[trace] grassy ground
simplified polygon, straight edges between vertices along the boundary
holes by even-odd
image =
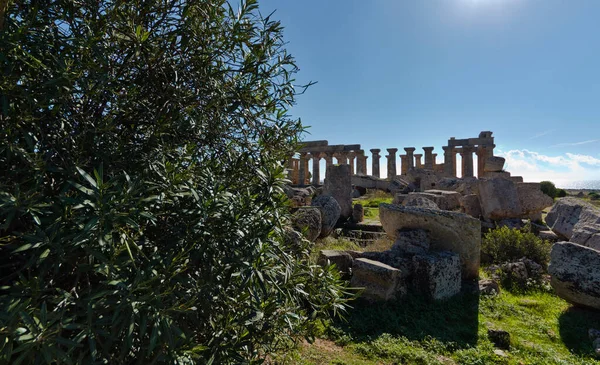
[[[369,192],[360,198],[354,199],[354,204],[359,203],[363,205],[364,209],[364,224],[379,224],[379,204],[384,203],[391,203],[393,200],[392,194],[377,190],[369,191]]]
[[[393,304],[385,303],[373,304],[362,301],[354,301],[354,307],[346,316],[346,321],[338,320],[324,325],[320,338],[312,344],[304,343],[295,350],[276,358],[275,363],[304,365],[313,364],[520,364],[600,364],[596,359],[587,332],[589,328],[600,328],[600,313],[574,307],[549,292],[537,291],[525,293],[514,293],[504,290],[498,297],[480,297],[476,295],[465,293],[444,302],[428,302],[415,297]],[[511,349],[496,355],[494,346],[486,336],[489,328],[507,330],[511,335]]]

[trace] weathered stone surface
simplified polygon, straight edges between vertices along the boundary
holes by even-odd
[[[487,172],[497,172],[502,171],[505,163],[505,158],[497,156],[491,156],[486,159],[484,171]]]
[[[448,251],[437,252],[426,254],[416,255],[412,258],[414,266],[414,284],[417,289],[428,298],[435,300],[447,299],[459,293],[461,288],[461,264],[459,255]]]
[[[464,213],[475,218],[479,219],[481,216],[481,208],[479,199],[478,195],[474,194],[467,195],[461,196],[460,202],[461,210]]]
[[[521,207],[518,192],[516,186],[512,181],[503,179],[479,179],[479,197],[482,214],[485,219],[498,220],[509,218],[521,217]]]
[[[530,215],[541,214],[541,211],[548,207],[552,206],[554,200],[542,192],[540,187],[540,183],[516,183],[517,192],[521,209],[521,217],[532,217]]]
[[[600,210],[589,204],[579,199],[573,198],[563,198],[557,200],[546,217],[546,222],[553,232],[562,238],[568,239],[569,241],[593,248],[600,249]]]
[[[396,252],[400,254],[424,254],[428,252],[430,248],[430,240],[428,235],[426,231],[421,229],[411,229],[409,230],[403,230],[399,232],[396,240],[392,246],[391,251]]]
[[[296,248],[300,248],[302,245],[302,234],[296,231],[290,227],[285,227],[284,230],[283,238],[288,246],[291,246]]]
[[[331,196],[327,195],[321,195],[312,200],[311,205],[319,208],[321,213],[321,231],[319,235],[320,238],[326,237],[332,232],[340,216],[341,209],[336,199]]]
[[[321,250],[317,263],[322,266],[326,266],[328,264],[335,264],[338,270],[343,274],[348,275],[351,273],[351,269],[353,265],[353,257],[348,252],[335,250]]]
[[[371,176],[357,175],[351,175],[351,182],[353,186],[369,189],[388,190],[389,180],[379,178]]]
[[[568,242],[558,242],[553,245],[551,252],[551,256],[548,271],[551,276],[551,284],[558,296],[574,304],[590,307],[600,310],[600,251],[574,243]]]
[[[500,294],[500,289],[499,285],[495,280],[489,279],[483,279],[478,282],[479,290],[480,295],[485,295],[492,296]]]
[[[431,189],[437,189],[438,184],[442,177],[440,174],[432,170],[416,168],[408,171],[405,177],[407,181],[415,186],[417,191],[423,191]]]
[[[460,200],[461,194],[457,192],[453,191],[437,190],[428,190],[424,192],[417,192],[409,193],[409,196],[420,196],[428,199],[434,202],[440,209],[445,210],[454,210],[460,207]]]
[[[439,209],[438,205],[431,200],[426,198],[426,197],[418,195],[412,195],[412,193],[411,192],[404,200],[403,198],[402,204],[403,206],[414,207],[419,207],[433,209]]]
[[[410,192],[414,191],[418,189],[413,183],[400,177],[401,176],[395,176],[389,183],[387,189],[389,191],[393,194],[402,193],[406,194]]]
[[[321,231],[322,224],[321,219],[321,213],[319,208],[315,207],[301,207],[291,217],[292,221],[292,225],[295,229],[304,234],[304,235],[309,241],[314,242],[318,238]]]
[[[353,222],[358,223],[362,222],[364,219],[364,209],[362,205],[360,204],[355,204],[353,207],[352,218]]]
[[[511,174],[508,172],[502,171],[498,171],[500,172],[486,172],[484,173],[484,177],[490,179],[500,178],[502,179],[511,180],[512,182]]]
[[[404,200],[408,197],[408,194],[401,193],[398,193],[394,194],[394,200],[393,198],[392,204],[402,204]]]
[[[324,185],[323,195],[329,195],[335,198],[341,208],[340,217],[344,219],[351,217],[352,213],[352,197],[351,170],[350,165],[342,164],[344,165],[332,165],[327,168],[326,173],[326,177]]]
[[[439,190],[451,191],[455,191],[463,195],[478,194],[478,179],[474,177],[461,178],[449,177],[451,178],[446,177],[439,180],[436,189]]]
[[[431,242],[431,249],[435,251],[449,251],[459,254],[463,270],[462,274],[464,279],[477,278],[480,261],[481,235],[481,228],[480,221],[463,213],[411,207],[389,204],[381,204],[379,209],[380,213],[380,220],[385,231],[390,238],[397,240],[400,230],[417,229],[422,229],[428,232]]]
[[[392,300],[397,299],[405,295],[407,291],[406,285],[404,281],[400,270],[380,262],[364,258],[359,258],[354,260],[353,265],[353,273],[351,281],[351,287],[364,288],[362,296],[368,299],[375,300]]]

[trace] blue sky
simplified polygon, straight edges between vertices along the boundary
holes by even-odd
[[[319,82],[300,97],[292,112],[310,126],[308,139],[327,139],[332,144],[361,144],[364,149],[435,146],[441,162],[443,152],[441,148],[452,135],[458,138],[476,137],[480,131],[492,130],[496,139],[496,153],[507,157],[507,170],[530,181],[549,179],[557,182],[600,178],[600,1],[592,0],[563,1],[557,0],[320,0],[262,0],[261,9],[264,15],[276,9],[275,17],[284,25],[288,49],[295,57],[300,68],[298,83]]]

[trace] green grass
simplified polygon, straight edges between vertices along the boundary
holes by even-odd
[[[363,205],[364,209],[364,223],[371,224],[379,224],[379,205],[382,203],[391,203],[393,200],[392,194],[377,190],[374,191],[370,191],[365,195],[359,198],[354,199],[354,204],[359,203]]]
[[[354,308],[346,315],[346,321],[337,321],[327,324],[322,335],[325,339],[314,345],[304,344],[295,351],[288,354],[286,360],[277,363],[295,364],[510,364],[600,364],[595,358],[591,343],[587,336],[588,328],[600,328],[600,313],[573,307],[551,293],[545,292],[513,293],[504,290],[498,297],[479,297],[475,295],[463,294],[444,302],[431,303],[416,297],[394,304],[386,303],[373,304],[360,301],[354,302]],[[493,345],[487,338],[487,328],[507,330],[511,335],[511,350],[505,351],[506,358],[495,354]]]

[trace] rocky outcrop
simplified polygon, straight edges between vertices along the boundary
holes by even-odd
[[[408,207],[390,204],[381,204],[379,209],[381,223],[387,235],[394,240],[398,238],[400,230],[421,229],[428,232],[431,243],[431,251],[448,251],[456,253],[460,256],[462,267],[462,275],[464,279],[477,278],[479,269],[481,241],[481,226],[479,220],[462,213],[422,208]]]
[[[319,237],[321,230],[322,225],[321,218],[321,213],[318,207],[300,207],[296,212],[292,214],[292,225],[297,231],[302,232],[309,241],[313,242]]]
[[[551,284],[558,296],[574,304],[580,305],[593,308],[600,310],[600,251],[574,243],[568,242],[558,242],[553,245],[551,253],[550,266],[549,264],[548,271],[551,276]]]
[[[332,165],[327,168],[326,173],[323,190],[323,195],[329,195],[335,198],[338,203],[341,210],[340,212],[340,216],[343,220],[352,216],[352,189],[350,165],[343,164],[341,165]]]
[[[312,206],[319,208],[321,215],[321,230],[319,236],[320,238],[326,237],[332,232],[336,224],[340,217],[341,209],[336,199],[331,196],[327,195],[321,195],[312,200]]]
[[[600,249],[600,210],[585,202],[579,199],[573,198],[563,198],[556,201],[551,210],[546,217],[546,222],[553,232],[559,236],[572,242],[597,249]]]

